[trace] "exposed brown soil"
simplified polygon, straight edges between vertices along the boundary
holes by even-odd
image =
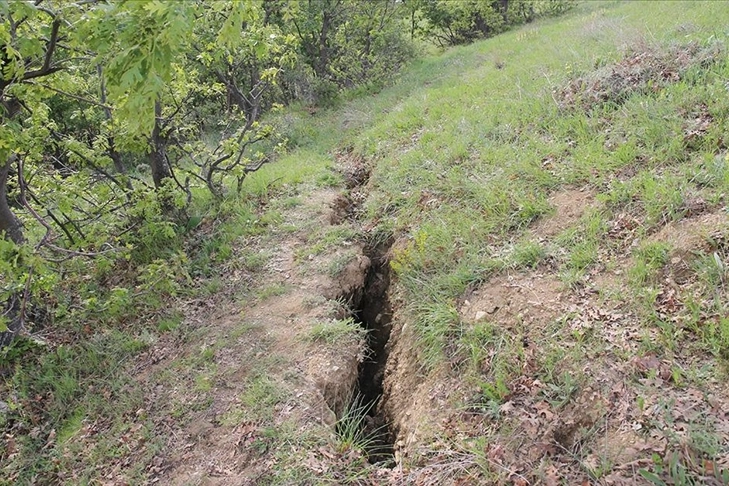
[[[521,372],[508,383],[509,394],[497,410],[498,419],[476,408],[458,411],[454,403],[474,403],[464,391],[464,382],[441,370],[438,376],[421,377],[412,397],[413,408],[399,417],[400,436],[411,439],[400,445],[414,451],[438,437],[459,441],[469,437],[488,437],[486,456],[499,484],[650,484],[638,472],[653,467],[656,457],[679,462],[708,484],[720,484],[713,472],[729,466],[729,457],[706,458],[695,450],[696,431],[705,426],[719,437],[729,437],[729,414],[722,404],[729,403],[729,385],[714,380],[683,386],[684,371],[713,365],[715,358],[697,348],[654,353],[645,349],[645,341],[660,342],[664,339],[657,328],[647,325],[641,309],[633,306],[627,272],[632,260],[616,254],[616,272],[598,271],[592,286],[568,289],[551,275],[533,272],[496,276],[463,297],[459,310],[466,327],[484,321],[496,325],[516,342],[521,341]],[[674,246],[658,283],[661,288],[654,306],[662,319],[682,325],[686,316],[683,300],[697,294],[694,262],[697,255],[724,249],[729,222],[724,210],[674,222],[645,238],[645,242],[665,241]],[[565,386],[560,393],[544,384],[544,368],[548,354],[558,352],[569,354],[574,347],[582,354],[552,363]],[[582,211],[578,209],[538,223],[539,235],[553,235],[577,222]],[[430,461],[443,456],[467,468],[469,455],[447,454],[454,449],[448,440],[439,444],[440,455],[431,450]],[[411,474],[429,474],[426,484],[447,484],[433,479],[448,468],[427,462]],[[552,197],[553,204],[576,199],[567,191]],[[407,345],[402,345],[399,368],[406,369]],[[416,358],[410,358],[410,374],[417,377]],[[581,208],[589,207],[590,196],[582,198]],[[609,469],[594,482],[594,471]],[[572,389],[569,376],[581,384]],[[426,439],[417,437],[426,428]],[[586,349],[580,342],[594,343]],[[548,227],[554,220],[558,230]],[[409,374],[402,370],[399,379]]]
[[[594,194],[589,190],[585,188],[560,190],[549,198],[549,202],[553,206],[554,210],[548,217],[541,219],[534,224],[531,230],[534,235],[540,239],[553,237],[573,225],[584,215],[587,210],[595,204]]]
[[[458,307],[464,332],[483,322],[495,326],[513,349],[514,371],[505,385],[508,391],[494,409],[462,374],[455,354],[434,370],[423,369],[418,352],[418,339],[400,298],[384,271],[389,256],[386,245],[375,252],[355,244],[310,255],[296,250],[306,247],[311,229],[330,226],[340,196],[334,189],[313,191],[306,204],[286,213],[287,223],[303,229],[245,242],[273,254],[250,291],[243,290],[249,276],[233,274],[220,296],[184,303],[186,319],[184,333],[163,335],[135,364],[132,371],[144,386],[148,407],[137,414],[149,418],[168,441],[147,470],[160,485],[255,485],[267,481],[280,465],[279,442],[269,436],[291,427],[298,437],[312,432],[325,440],[311,443],[301,467],[319,475],[357,459],[335,449],[330,439],[338,418],[364,379],[377,381],[368,393],[382,393],[372,424],[388,425],[393,443],[395,468],[385,463],[369,467],[360,484],[599,484],[614,485],[647,484],[638,470],[653,467],[655,459],[676,457],[711,484],[718,484],[708,471],[729,467],[729,457],[708,458],[696,452],[697,429],[729,437],[729,386],[725,382],[686,380],[686,370],[714,366],[715,358],[706,351],[665,350],[660,328],[646,323],[645,312],[633,302],[627,271],[634,263],[629,254],[605,255],[613,260],[598,267],[583,286],[568,288],[548,268],[498,274],[461,297]],[[663,226],[640,241],[634,241],[640,221],[627,214],[616,215],[609,238],[630,241],[626,249],[648,242],[670,242],[673,250],[653,285],[659,288],[653,310],[665,321],[681,327],[687,316],[686,298],[701,298],[695,266],[697,255],[715,252],[727,258],[729,222],[724,211],[703,212]],[[379,338],[379,359],[368,355],[362,342],[339,342],[333,346],[310,339],[314,325],[352,313],[336,301],[343,298],[355,303],[383,299],[379,305],[370,303],[358,317],[365,323],[388,322],[387,334]],[[596,202],[592,191],[571,188],[556,193],[549,199],[555,211],[528,230],[541,241],[551,242],[556,235],[575,225]],[[335,276],[328,273],[326,264],[348,253],[352,258]],[[125,464],[119,464],[107,474],[107,484],[123,484]],[[259,406],[246,401],[262,382],[265,386],[259,399],[272,398]],[[484,362],[479,380],[493,382],[493,363]],[[485,437],[481,458],[464,446]],[[363,376],[363,362],[381,360]],[[703,323],[722,318],[706,314]],[[338,224],[355,224],[349,215]],[[268,296],[267,288],[282,289]]]
[[[377,409],[377,425],[388,424],[393,442],[395,469],[375,464],[362,484],[592,484],[592,472],[608,467],[598,484],[644,484],[638,469],[651,467],[655,457],[667,458],[674,453],[696,470],[729,467],[729,458],[714,458],[709,464],[692,450],[692,431],[698,421],[729,435],[729,416],[721,405],[729,402],[729,386],[716,382],[681,387],[676,371],[714,362],[708,354],[645,351],[645,340],[660,342],[659,330],[646,325],[642,311],[631,304],[627,270],[633,261],[628,255],[605,255],[615,261],[600,266],[590,276],[588,285],[570,289],[552,274],[537,270],[497,275],[460,298],[458,310],[465,330],[484,321],[497,326],[519,351],[519,372],[508,381],[508,393],[492,414],[484,412],[484,400],[460,377],[455,360],[430,371],[423,369],[417,349],[418,339],[396,291],[390,289],[388,306],[369,306],[363,324],[381,321],[387,312],[388,333],[379,344],[382,361],[365,375],[367,380],[383,380]],[[322,320],[346,317],[347,311],[333,301],[343,297],[362,303],[370,286],[373,298],[384,298],[390,279],[370,270],[387,262],[387,247],[374,254],[355,244],[346,249],[353,257],[336,276],[327,275],[326,264],[345,253],[337,248],[298,261],[294,256],[308,238],[304,230],[255,243],[270,248],[274,253],[257,288],[280,284],[284,293],[251,301],[191,305],[189,325],[199,326],[201,339],[196,342],[159,341],[138,364],[139,376],[148,386],[150,413],[171,439],[155,464],[156,477],[165,484],[257,484],[279,465],[263,428],[295,423],[299,433],[330,430],[356,388],[364,389],[361,363],[368,360],[361,342],[332,347],[308,339],[313,326]],[[674,247],[661,274],[655,308],[665,319],[680,322],[685,314],[684,295],[697,281],[693,264],[696,254],[723,248],[729,229],[724,212],[702,212],[666,226],[646,237],[644,242],[667,241]],[[571,188],[550,197],[555,212],[531,226],[530,233],[546,243],[575,224],[596,203],[592,191]],[[356,223],[357,206],[336,191],[319,190],[306,205],[286,215],[295,224],[314,220],[317,226]],[[267,418],[240,415],[245,392],[262,373],[283,392]],[[210,391],[199,390],[199,377],[207,364],[187,371],[174,363],[177,358],[191,360],[203,350],[214,347],[214,382]],[[316,472],[330,470],[344,459],[336,450],[322,446],[309,452],[305,466]],[[612,222],[611,239],[631,241],[625,248],[634,248],[639,221],[626,213]],[[479,437],[487,438],[484,454],[491,480],[482,474],[485,465],[459,445]],[[559,377],[560,389],[545,384],[546,368]],[[181,373],[165,386],[161,373],[171,368]],[[187,410],[185,422],[169,419],[177,406]],[[484,367],[482,380],[492,380],[489,367]],[[584,355],[567,358],[573,348]],[[343,197],[348,202],[346,211],[341,211]],[[556,352],[564,358],[551,362]]]
[[[461,306],[460,313],[465,322],[472,323],[485,320],[508,328],[515,325],[524,326],[541,326],[552,321],[560,312],[564,305],[562,301],[562,283],[552,277],[534,273],[536,274],[502,276],[492,279],[484,286],[471,292]]]
[[[213,309],[205,307],[188,314],[187,326],[194,327],[199,340],[183,342],[160,341],[146,354],[157,358],[140,360],[139,379],[146,383],[151,411],[147,411],[170,438],[158,461],[156,476],[162,484],[255,485],[274,467],[273,451],[269,450],[263,427],[279,427],[285,422],[295,423],[301,433],[323,427],[330,429],[351,395],[358,378],[358,366],[364,355],[363,343],[352,342],[334,347],[312,341],[309,334],[316,324],[339,316],[338,297],[350,295],[363,285],[370,263],[360,248],[347,249],[356,255],[341,273],[332,277],[326,273],[324,263],[336,257],[339,249],[307,259],[304,266],[294,258],[297,248],[304,244],[306,233],[276,234],[258,243],[273,254],[264,273],[257,276],[257,290],[276,286],[285,289],[282,294],[254,300],[215,300]],[[287,213],[288,223],[299,225],[312,220],[323,227],[330,223],[330,206],[338,195],[334,190],[319,190],[309,196],[306,205]],[[256,405],[240,402],[259,379],[270,382],[279,397],[273,398],[272,415],[264,418],[256,415]],[[215,350],[212,360],[195,366],[176,366],[175,359],[195,360],[206,349]],[[209,386],[199,386],[207,371],[213,381]],[[165,370],[174,370],[171,383],[164,378]],[[169,420],[176,413],[182,413],[185,420]],[[229,287],[225,294],[235,295]]]

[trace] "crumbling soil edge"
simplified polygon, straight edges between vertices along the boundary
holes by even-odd
[[[350,304],[352,310],[351,317],[367,331],[367,345],[368,353],[359,366],[357,383],[351,395],[355,406],[364,407],[368,414],[363,423],[363,434],[369,442],[367,449],[369,462],[380,464],[391,462],[394,456],[393,444],[397,441],[395,435],[390,428],[390,422],[384,412],[386,399],[383,392],[383,382],[392,343],[390,343],[393,311],[389,296],[390,282],[390,271],[388,255],[394,240],[391,238],[386,241],[375,244],[364,244],[363,253],[370,261],[363,287],[341,297]],[[369,180],[369,170],[361,159],[354,157],[348,152],[339,154],[347,190],[337,198],[332,206],[331,224],[339,224],[347,220],[360,225],[361,205],[367,197],[366,186]]]
[[[383,380],[389,356],[389,342],[391,337],[392,321],[392,308],[388,293],[390,284],[389,262],[386,257],[390,243],[373,248],[366,248],[365,253],[370,259],[372,263],[366,279],[362,299],[354,317],[368,332],[368,345],[369,353],[366,358],[360,365],[357,392],[363,402],[370,405],[366,432],[373,437],[373,446],[369,456],[370,463],[381,463],[392,459],[395,439],[388,420],[383,412],[384,408],[380,406],[385,399],[383,395]]]

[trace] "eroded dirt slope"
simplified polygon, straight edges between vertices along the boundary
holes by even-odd
[[[330,343],[316,339],[315,330],[347,316],[346,300],[363,287],[370,262],[354,240],[347,248],[336,247],[310,252],[312,234],[328,229],[338,192],[318,188],[299,206],[285,213],[285,219],[271,235],[241,243],[271,255],[263,272],[255,275],[253,295],[241,298],[233,281],[224,288],[227,297],[188,303],[187,326],[195,329],[185,342],[170,338],[155,344],[139,367],[141,380],[145,381],[150,409],[140,412],[151,415],[170,439],[156,461],[155,475],[160,484],[189,485],[223,485],[264,484],[288,468],[321,473],[321,464],[336,464],[329,442],[338,416],[350,399],[357,380],[359,363],[364,359],[364,341],[345,336]],[[342,268],[331,271],[331,261],[342,261]],[[289,463],[306,458],[307,464]]]

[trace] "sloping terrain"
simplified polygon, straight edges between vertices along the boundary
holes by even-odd
[[[266,484],[549,484],[729,484],[729,213],[729,86],[729,10],[720,2],[585,3],[564,18],[534,23],[487,41],[422,58],[381,94],[353,99],[326,113],[290,112],[280,117],[296,150],[246,180],[250,198],[257,198],[257,230],[238,237],[218,278],[199,282],[211,290],[176,305],[184,319],[178,328],[151,337],[127,368],[130,381],[123,388],[132,399],[121,433],[110,424],[76,417],[54,446],[67,484],[261,485]],[[102,442],[104,434],[120,437],[114,448]]]
[[[365,213],[376,229],[388,228],[397,236],[392,252],[395,312],[381,408],[396,435],[395,456],[413,467],[410,478],[416,483],[445,483],[465,473],[466,483],[563,484],[726,484],[729,480],[725,320],[727,305],[724,241],[729,230],[725,198],[727,175],[726,35],[717,4],[591,4],[567,20],[539,24],[444,56],[441,78],[398,105],[354,142],[353,152],[371,161],[373,167]]]

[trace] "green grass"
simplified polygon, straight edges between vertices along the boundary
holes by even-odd
[[[611,188],[606,203],[611,210],[589,212],[578,227],[567,230],[555,241],[559,252],[567,250],[561,272],[567,284],[579,282],[609,248],[606,244],[607,220],[623,208],[635,211],[647,230],[684,216],[686,199],[699,184],[725,187],[724,162],[713,159],[719,122],[689,147],[684,141],[684,130],[698,105],[705,103],[717,121],[727,119],[726,102],[714,103],[728,68],[720,59],[706,68],[690,68],[684,79],[657,90],[630,94],[618,109],[609,103],[591,112],[563,109],[555,101],[555,92],[572,78],[620,60],[625,46],[656,45],[658,50],[674,42],[685,43],[692,40],[706,44],[726,39],[718,5],[707,3],[695,8],[683,2],[645,16],[644,4],[586,4],[565,19],[540,23],[473,45],[448,50],[437,60],[420,60],[395,88],[384,91],[383,100],[421,81],[424,69],[431,71],[428,85],[396,100],[383,117],[378,118],[353,141],[355,153],[376,162],[372,169],[366,215],[389,232],[410,237],[410,244],[396,256],[393,266],[410,302],[443,302],[446,307],[471,282],[481,280],[500,268],[533,268],[551,252],[522,234],[534,220],[549,213],[548,195],[561,187],[577,184]],[[448,319],[433,318],[433,311],[418,303],[411,318],[422,338],[424,362],[442,354]],[[508,263],[493,265],[504,253],[493,251],[510,239],[516,242]],[[682,172],[672,167],[703,158],[703,172]],[[627,166],[639,168],[637,175],[625,180],[616,178],[616,173]],[[505,65],[500,71],[482,60],[496,52]],[[680,28],[683,23],[697,26],[687,34]],[[619,28],[611,30],[595,26],[612,23]],[[453,271],[463,263],[471,272]]]
[[[644,244],[635,251],[635,262],[632,268],[629,269],[629,278],[638,291],[651,281],[657,278],[657,272],[665,265],[668,260],[671,247],[670,242],[659,241]]]
[[[124,368],[124,363],[139,350],[140,340],[116,331],[93,337],[81,345],[61,346],[50,352],[39,350],[23,356],[23,372],[16,372],[12,378],[15,395],[9,398],[11,407],[33,413],[28,419],[36,423],[36,433],[15,436],[16,453],[11,460],[4,463],[12,484],[28,484],[42,482],[54,483],[72,470],[79,474],[77,481],[88,481],[95,477],[95,466],[109,456],[131,457],[130,449],[118,450],[119,440],[136,440],[149,431],[146,417],[134,414],[145,407],[141,390]],[[134,456],[142,464],[153,457],[162,445],[155,436],[145,435],[145,445],[135,451]],[[100,435],[94,443],[91,451],[85,449],[88,445],[87,439],[78,439],[78,435],[88,426],[93,424]],[[143,477],[143,466],[129,470],[129,479]],[[22,423],[22,416],[9,416],[11,420]],[[80,457],[84,457],[92,460],[87,463]],[[44,452],[49,447],[53,453]]]
[[[592,106],[566,104],[559,94],[576,79],[602,80],[632,49],[649,48],[661,52],[696,41],[702,48],[728,42],[729,11],[722,2],[584,2],[566,17],[536,22],[489,40],[416,59],[389,87],[374,95],[353,97],[314,116],[297,106],[271,117],[289,141],[291,150],[246,179],[243,194],[219,202],[200,194],[185,229],[188,276],[195,284],[189,295],[212,297],[224,288],[230,271],[261,272],[273,254],[251,250],[250,241],[299,232],[304,243],[295,250],[297,264],[359,241],[399,240],[390,264],[398,300],[397,317],[414,333],[420,374],[455,371],[475,391],[477,407],[505,437],[513,427],[500,408],[518,393],[522,374],[542,385],[534,394],[554,411],[567,410],[593,377],[588,373],[613,359],[629,364],[635,353],[653,354],[669,363],[666,393],[702,386],[723,377],[713,362],[729,363],[729,327],[725,294],[727,255],[720,240],[696,251],[689,259],[691,279],[682,291],[677,320],[659,308],[662,282],[674,254],[670,242],[644,242],[667,224],[694,216],[691,202],[701,198],[707,211],[722,210],[729,192],[728,141],[729,99],[726,95],[729,64],[724,57],[686,69],[680,80],[629,90]],[[61,470],[81,471],[79,481],[94,481],[94,469],[108,457],[124,456],[120,439],[150,440],[152,424],[133,414],[144,406],[141,391],[124,369],[129,359],[148,348],[152,331],[124,333],[103,326],[88,343],[30,352],[20,371],[10,375],[10,407],[42,411],[39,416],[2,418],[27,425],[37,421],[47,424],[35,437],[24,435],[8,469],[8,483],[53,482]],[[625,271],[615,277],[629,286],[604,294],[602,303],[638,315],[639,329],[631,342],[635,349],[615,349],[602,332],[622,325],[593,317],[589,327],[579,328],[584,309],[574,308],[555,321],[528,328],[520,322],[511,330],[490,322],[465,323],[458,310],[465,292],[499,274],[517,275],[555,272],[572,292],[588,289],[593,276],[607,268]],[[265,480],[275,485],[342,481],[332,472],[318,476],[300,466],[304,451],[324,446],[321,435],[299,430],[297,422],[270,425],[277,404],[289,398],[288,387],[263,372],[259,361],[238,401],[222,420],[228,426],[255,419],[271,427],[265,442],[280,465]],[[345,147],[371,167],[363,224],[370,233],[348,226],[321,229],[312,221],[287,221],[288,212],[300,209],[313,189],[342,186],[334,154]],[[208,407],[216,381],[215,355],[226,343],[222,339],[176,362],[174,370],[197,395],[193,401],[170,404],[171,415],[180,420]],[[533,235],[534,221],[548,221],[554,212],[548,200],[556,191],[583,186],[596,193],[599,204],[553,238]],[[710,416],[689,422],[685,444],[704,458],[727,453],[714,432]],[[330,345],[362,339],[365,331],[350,319],[322,322],[310,331],[309,340]],[[643,475],[650,481],[692,482],[685,456],[657,457]],[[361,406],[356,405],[339,427],[338,450],[366,449],[367,438],[358,436]],[[172,312],[154,320],[151,328],[194,342],[180,314]],[[83,427],[103,420],[103,437],[81,463]],[[143,484],[145,466],[160,445],[152,438],[126,480]],[[283,284],[244,288],[245,298],[264,300],[291,290]],[[323,268],[331,276],[337,275],[353,255],[346,252]],[[610,231],[623,214],[638,223],[617,238]],[[165,246],[151,244],[139,250],[138,259],[151,262]],[[242,340],[257,329],[242,324],[229,337]],[[589,476],[594,480],[611,467],[605,456]],[[115,296],[117,315],[132,304],[121,294]],[[653,434],[666,428],[664,421],[645,425]],[[537,344],[539,353],[532,357],[524,337]],[[286,364],[273,358],[264,365],[274,370]],[[57,444],[43,450],[53,429]],[[592,429],[580,432],[586,443],[596,432]],[[623,258],[632,261],[632,268],[619,268]],[[327,304],[313,299],[306,304],[312,308]],[[494,435],[482,439],[481,455]],[[349,477],[364,473],[359,462]],[[651,369],[645,376],[655,380],[659,372]],[[697,132],[700,120],[712,120]]]
[[[526,238],[517,242],[514,246],[511,256],[511,265],[516,268],[536,268],[539,263],[547,257],[547,249],[538,242],[528,238]]]
[[[383,428],[372,430],[368,430],[367,423],[367,418],[375,404],[374,402],[367,403],[361,396],[356,396],[350,400],[335,424],[336,439],[335,444],[335,449],[338,453],[343,454],[351,453],[353,451],[360,454],[365,457],[369,454],[378,453],[378,444],[381,436],[384,432]]]
[[[314,325],[309,332],[310,339],[315,342],[322,342],[331,345],[345,345],[355,343],[362,343],[366,336],[367,332],[360,323],[355,322],[351,317],[346,319],[326,321]]]
[[[298,260],[304,260],[312,256],[320,255],[327,251],[351,244],[361,239],[362,233],[357,228],[346,225],[340,226],[326,226],[313,229],[308,238],[310,244],[301,247],[297,249],[295,255]]]
[[[255,295],[256,298],[261,301],[264,301],[270,298],[283,295],[287,292],[289,288],[286,284],[275,282],[262,287],[256,290]]]
[[[240,396],[240,406],[227,411],[221,420],[223,424],[233,426],[245,421],[257,421],[266,422],[271,420],[276,413],[274,407],[280,402],[288,397],[287,391],[283,386],[272,379],[264,375],[260,375],[251,378],[247,382],[245,391]]]

